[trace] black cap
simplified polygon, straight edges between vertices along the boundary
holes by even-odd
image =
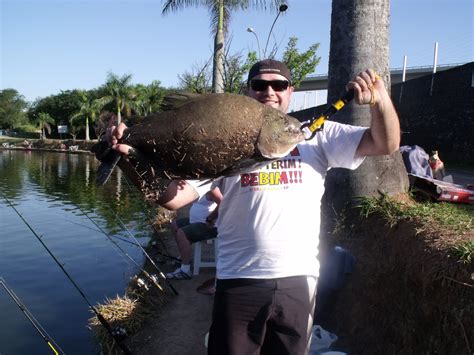
[[[279,74],[283,76],[291,83],[291,74],[288,68],[285,63],[272,59],[266,59],[258,62],[254,64],[251,68],[249,72],[248,79],[248,83],[254,76],[266,73]]]

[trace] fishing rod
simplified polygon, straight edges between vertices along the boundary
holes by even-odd
[[[3,277],[0,277],[0,284],[6,291],[23,313],[25,316],[33,326],[50,348],[51,348],[55,355],[59,355],[59,353],[64,354],[65,353],[46,331],[25,305],[14,292],[7,284]]]
[[[69,222],[87,229],[97,232],[101,233],[101,231],[95,228],[90,227],[83,224],[79,223],[69,220],[66,220]],[[123,242],[128,243],[135,246],[140,246],[140,244],[138,244],[132,241],[125,239],[122,238],[116,235],[110,235],[110,236]],[[159,255],[177,262],[181,262],[180,258],[175,257],[159,252],[156,253],[159,254]]]
[[[138,240],[129,230],[125,225],[118,215],[115,212],[115,216],[117,220],[122,227],[133,239],[137,244],[144,254],[145,256],[155,268],[158,272],[161,277],[166,281],[168,285],[175,294],[176,295],[180,295],[166,276],[160,269],[142,246]]]
[[[30,230],[37,239],[53,259],[63,272],[79,293],[90,308],[94,313],[100,322],[105,328],[110,335],[126,355],[131,355],[131,352],[125,344],[124,344],[121,336],[113,330],[111,326],[98,310],[87,298],[84,293],[78,285],[73,279],[61,263],[43,241],[41,236],[39,236],[26,220],[3,193],[1,194],[7,202],[9,206],[13,209],[23,222]]]
[[[182,260],[176,257],[171,256],[160,252],[157,252],[157,254],[164,257],[174,261],[177,262],[181,262]],[[135,244],[134,242],[133,244]]]
[[[161,255],[170,259],[172,259],[176,261],[180,261],[180,260],[174,257],[169,255],[167,247],[163,240],[160,237],[158,240],[160,241],[162,248],[168,253],[166,254],[162,253],[158,253]],[[152,218],[150,210],[146,207],[150,204],[145,201],[141,200],[145,206],[144,207],[144,211],[149,220],[153,219]],[[125,181],[130,192],[133,192],[132,186],[130,184],[129,180],[125,176]],[[156,227],[153,223],[150,223],[151,226],[155,233],[158,234],[158,231]]]
[[[101,231],[95,228],[90,227],[83,224],[72,221],[67,219],[68,223],[69,222],[96,232],[102,233]],[[110,235],[110,236],[123,242],[128,243],[135,246],[139,246],[137,244],[133,242],[115,235]]]
[[[305,123],[300,127],[305,137],[305,140],[311,140],[315,136],[318,131],[322,130],[324,125],[325,121],[335,114],[354,98],[354,90],[350,90],[341,98],[336,101],[332,104],[318,117],[313,117],[309,122]]]
[[[356,92],[353,89],[348,91],[340,98],[331,104],[320,116],[311,118],[309,122],[305,123],[300,127],[304,135],[305,140],[309,140],[313,139],[317,132],[323,129],[325,121],[331,117],[339,111],[353,99]],[[375,95],[374,91],[373,86],[368,86],[371,93],[371,105],[375,103]],[[382,79],[378,74],[374,72],[376,80]]]
[[[164,290],[159,283],[156,277],[154,277],[151,275],[138,264],[118,243],[114,240],[112,238],[108,233],[103,230],[103,228],[99,226],[97,222],[92,219],[88,214],[79,207],[77,208],[98,228],[100,232],[104,234],[118,249],[136,265],[144,274],[160,291],[164,291]]]

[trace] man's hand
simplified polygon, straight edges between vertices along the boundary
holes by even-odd
[[[382,79],[371,69],[367,69],[359,74],[345,86],[349,90],[354,90],[354,99],[359,105],[370,104],[371,123],[370,128],[363,136],[356,151],[356,156],[388,155],[394,152],[399,148],[400,140],[400,129],[398,116]]]
[[[123,123],[120,123],[119,126],[112,126],[107,129],[106,134],[106,138],[107,142],[111,145],[114,150],[124,155],[128,155],[131,148],[129,145],[123,144],[119,144],[118,142],[123,135],[124,130],[128,127]]]
[[[380,77],[372,69],[368,69],[362,72],[361,72],[348,83],[346,87],[347,90],[354,90],[355,95],[354,96],[356,103],[360,105],[366,104],[375,105],[376,103],[380,103],[381,99],[386,92],[384,84]]]

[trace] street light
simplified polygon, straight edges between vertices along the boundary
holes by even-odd
[[[261,57],[261,51],[259,41],[258,35],[256,33],[253,28],[249,27],[247,29],[248,32],[253,33],[257,41],[258,51],[259,59],[263,59]]]
[[[272,25],[268,35],[263,55],[266,56],[266,52],[269,41],[270,36],[272,32],[274,26],[280,14],[288,9],[288,5],[287,5],[283,3],[279,6],[279,10],[277,15]]]
[[[262,59],[261,55],[263,54],[263,57],[266,57],[266,52],[270,36],[272,32],[274,26],[280,14],[288,9],[288,5],[287,5],[283,3],[279,6],[279,10],[277,15],[272,25],[268,35],[266,43],[264,52],[262,54],[260,47],[259,39],[257,34],[252,27],[248,27],[246,30],[254,35],[257,41],[259,59]]]

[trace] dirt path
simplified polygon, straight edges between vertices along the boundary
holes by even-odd
[[[199,275],[190,280],[174,281],[173,284],[179,293],[179,296],[172,296],[170,300],[159,312],[154,320],[140,332],[131,338],[130,347],[134,354],[165,354],[169,355],[178,354],[182,355],[191,354],[195,355],[206,354],[206,349],[204,345],[204,338],[209,329],[211,321],[211,317],[213,297],[209,295],[204,295],[197,292],[196,288],[215,275],[215,269],[211,268],[202,269]]]
[[[145,355],[149,354],[184,355],[203,355],[207,353],[204,343],[205,336],[210,328],[213,302],[213,296],[197,292],[197,288],[206,281],[215,277],[215,268],[201,268],[198,275],[189,280],[171,281],[179,296],[169,291],[166,302],[157,312],[156,316],[139,332],[128,339],[128,344],[133,354]],[[161,239],[157,247],[160,252],[176,257],[179,253],[174,239],[166,229],[157,236]],[[203,242],[201,255],[203,260],[214,260],[214,243],[210,244]],[[161,264],[162,270],[166,273],[174,270],[178,265],[165,262]],[[179,211],[179,216],[186,215],[186,209]]]

